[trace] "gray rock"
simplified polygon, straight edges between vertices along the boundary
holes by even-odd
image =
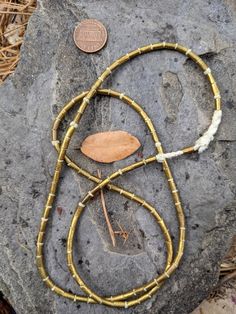
[[[179,314],[190,313],[208,294],[217,281],[220,263],[228,247],[235,228],[235,203],[231,203],[235,197],[236,161],[236,126],[235,121],[236,71],[236,9],[234,1],[222,0],[207,2],[203,0],[191,1],[182,0],[148,1],[74,1],[38,0],[38,8],[31,18],[22,50],[20,63],[15,73],[1,87],[0,107],[1,113],[1,149],[0,153],[1,175],[1,193],[0,230],[1,238],[0,275],[0,289],[9,300],[18,314],[51,313],[175,313]],[[223,102],[223,122],[217,137],[208,150],[201,155],[184,156],[170,162],[183,201],[187,223],[186,249],[180,267],[153,299],[132,309],[120,310],[100,306],[75,303],[57,296],[46,288],[39,277],[35,264],[35,241],[42,211],[52,176],[57,155],[50,144],[50,130],[53,118],[64,103],[82,91],[88,89],[100,73],[116,58],[140,46],[159,41],[172,41],[181,43],[201,55],[211,68],[219,84]],[[162,51],[143,55],[120,68],[103,84],[131,96],[142,105],[152,118],[166,150],[171,151],[193,143],[208,125],[213,111],[213,101],[207,81],[199,70],[184,56],[178,53]],[[81,274],[88,284],[101,295],[114,294],[145,282],[163,269],[165,258],[163,237],[151,218],[144,210],[120,196],[106,192],[105,196],[114,227],[119,221],[130,233],[130,237],[124,246],[120,239],[116,248],[112,248],[103,217],[99,198],[95,199],[86,209],[78,228],[75,255]],[[86,135],[102,130],[126,130],[138,137],[142,144],[141,152],[145,157],[154,153],[153,142],[138,115],[119,101],[105,97],[96,97],[86,112],[69,152],[82,166],[94,173],[99,166],[104,176],[139,158],[136,154],[112,165],[99,165],[85,158],[72,147],[79,146]],[[74,174],[72,170],[64,169],[56,205],[64,208],[60,216],[55,207],[48,231],[45,251],[49,272],[56,283],[79,294],[79,289],[68,273],[65,258],[65,241],[73,212],[77,203],[92,184]],[[152,164],[122,177],[117,182],[146,199],[155,206],[167,222],[176,244],[177,238],[176,217],[160,164]],[[100,19],[107,28],[109,36],[107,46],[98,53],[91,55],[80,52],[73,43],[72,34],[76,23],[87,17]]]

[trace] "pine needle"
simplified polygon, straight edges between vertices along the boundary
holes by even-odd
[[[2,84],[7,77],[14,72],[20,59],[20,49],[29,19],[36,7],[36,0],[0,0],[0,65],[0,84]]]

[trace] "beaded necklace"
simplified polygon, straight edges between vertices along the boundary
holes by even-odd
[[[163,42],[153,44],[139,48],[119,58],[107,68],[95,82],[89,90],[82,93],[74,98],[60,111],[53,124],[52,131],[52,143],[58,153],[58,157],[50,189],[41,220],[37,241],[37,248],[36,255],[38,271],[46,285],[53,291],[58,294],[74,301],[86,302],[94,304],[97,303],[113,307],[122,307],[127,308],[139,304],[152,297],[156,292],[178,267],[184,251],[185,233],[185,221],[183,209],[177,188],[168,163],[167,159],[195,152],[201,153],[208,148],[210,142],[212,141],[221,121],[222,112],[221,109],[221,98],[218,87],[209,67],[204,62],[200,57],[187,48],[177,43],[169,43]],[[158,275],[151,281],[124,293],[113,296],[101,296],[91,289],[80,276],[73,260],[73,245],[76,228],[80,218],[88,203],[102,188],[106,188],[111,191],[118,193],[128,199],[132,200],[144,208],[153,216],[163,233],[167,253],[165,268],[162,274]],[[162,50],[164,49],[175,50],[187,56],[195,62],[203,71],[209,80],[214,98],[215,108],[211,123],[206,132],[197,140],[193,146],[188,147],[172,152],[165,153],[151,119],[141,106],[128,96],[116,91],[109,89],[100,89],[101,84],[116,68],[139,55],[157,50]],[[120,99],[138,113],[146,125],[152,137],[157,154],[143,159],[130,165],[116,171],[105,178],[101,179],[91,173],[87,170],[82,168],[71,159],[66,153],[68,146],[82,116],[90,102],[91,98],[97,94],[108,96]],[[79,203],[74,213],[69,230],[67,241],[67,262],[68,268],[72,276],[86,296],[79,295],[65,290],[57,285],[50,277],[46,269],[43,255],[44,237],[52,208],[55,199],[61,171],[64,163],[71,168],[77,173],[85,177],[96,184],[94,188],[86,193]],[[150,204],[139,196],[123,188],[113,184],[113,180],[124,174],[133,170],[154,162],[158,162],[162,164],[163,169],[171,194],[175,206],[179,227],[178,246],[175,255],[171,237],[165,222],[155,208]],[[78,104],[80,105],[74,118],[70,123],[63,138],[59,140],[58,135],[58,129],[61,122],[70,109]]]

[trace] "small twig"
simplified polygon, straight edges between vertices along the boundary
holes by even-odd
[[[9,51],[13,51],[14,53],[18,53],[18,51],[11,50],[9,49],[17,46],[18,46],[22,44],[23,40],[20,40],[14,44],[10,45],[11,46],[1,48],[1,52],[6,51],[6,50]]]
[[[121,226],[119,223],[117,223],[120,229],[120,231],[116,231],[113,233],[121,235],[121,237],[125,238],[124,239],[123,246],[128,239],[129,237],[129,232],[125,231]]]
[[[14,3],[4,3],[3,6],[7,8],[14,9],[19,10],[17,9],[21,10],[27,8],[35,9],[35,7],[33,6],[28,5],[31,3],[26,4],[26,5]]]
[[[109,218],[105,202],[104,193],[103,195],[103,190],[101,189],[100,193],[101,197],[101,201],[102,205],[105,218],[108,228],[110,236],[112,241],[113,247],[115,247],[116,246],[115,235]],[[98,177],[101,179],[101,171],[99,170],[97,170]]]
[[[30,15],[28,16],[32,15],[32,13],[26,12],[22,12],[18,11],[16,12],[4,11],[0,11],[1,14],[6,14],[21,15]]]
[[[3,81],[7,75],[14,73],[14,70],[11,71],[3,72],[2,74],[0,71],[0,75],[3,76]]]
[[[224,284],[225,283],[234,278],[236,278],[236,270],[232,272],[227,275],[226,275],[221,279],[219,281],[216,288],[218,288]]]
[[[222,266],[221,264],[220,273],[220,274],[223,273],[230,271],[236,270],[236,264],[232,264],[234,263]]]
[[[15,60],[15,59],[19,57],[17,56],[6,56],[3,52],[2,54],[3,56],[0,55],[0,61],[2,61],[3,60],[5,62],[9,62],[4,60],[8,60],[9,60],[10,63],[12,59],[13,60]],[[1,55],[1,50],[0,53]]]

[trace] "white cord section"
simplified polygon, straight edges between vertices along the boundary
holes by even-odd
[[[179,156],[183,154],[183,151],[179,150],[181,151],[176,151],[168,153],[160,153],[156,155],[156,159],[158,162],[162,162],[166,159],[168,159],[173,158]]]
[[[211,124],[205,133],[195,142],[194,149],[196,152],[198,149],[198,153],[201,153],[207,149],[210,143],[214,138],[214,136],[216,133],[220,124],[222,116],[222,111],[220,110],[215,110],[213,115]]]
[[[209,127],[205,133],[195,142],[194,149],[196,151],[198,151],[198,153],[201,153],[207,149],[211,141],[213,140],[216,133],[219,127],[222,117],[222,111],[220,110],[215,110],[212,119],[212,121]],[[167,153],[160,153],[156,155],[156,160],[161,163],[166,159],[170,159],[176,157],[177,157],[183,154],[183,150],[178,150],[180,151],[176,151]]]
[[[55,145],[59,144],[59,140],[53,140],[52,143],[53,146],[57,146]]]

